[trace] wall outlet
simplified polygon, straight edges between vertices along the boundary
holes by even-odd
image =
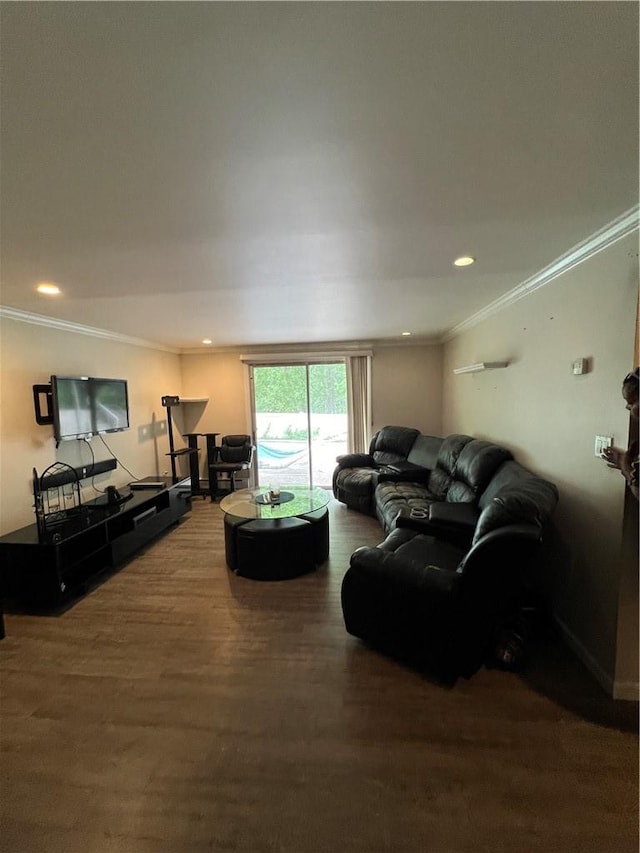
[[[613,442],[613,436],[597,435],[595,437],[595,457],[601,457],[604,449],[612,446]]]

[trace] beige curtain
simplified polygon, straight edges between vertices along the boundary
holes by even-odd
[[[369,447],[371,423],[371,356],[367,355],[360,356],[350,356],[346,358],[347,389],[348,405],[348,453],[367,453]]]

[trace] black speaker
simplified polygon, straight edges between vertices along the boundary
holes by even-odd
[[[108,504],[117,504],[122,499],[120,494],[118,490],[115,486],[107,486],[106,490],[107,500]]]

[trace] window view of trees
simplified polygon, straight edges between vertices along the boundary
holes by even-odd
[[[307,408],[306,373],[304,369],[292,369],[288,366],[256,368],[254,372],[255,392],[256,400],[260,402],[260,410],[264,412],[281,413],[304,412]],[[309,372],[310,397],[311,409],[315,414],[346,414],[346,375],[344,363],[311,365]]]

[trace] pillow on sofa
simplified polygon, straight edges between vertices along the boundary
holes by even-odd
[[[527,523],[542,527],[550,518],[558,499],[558,491],[554,484],[539,478],[533,478],[504,486],[485,508],[480,515],[473,538],[473,545],[489,531],[514,523]]]

